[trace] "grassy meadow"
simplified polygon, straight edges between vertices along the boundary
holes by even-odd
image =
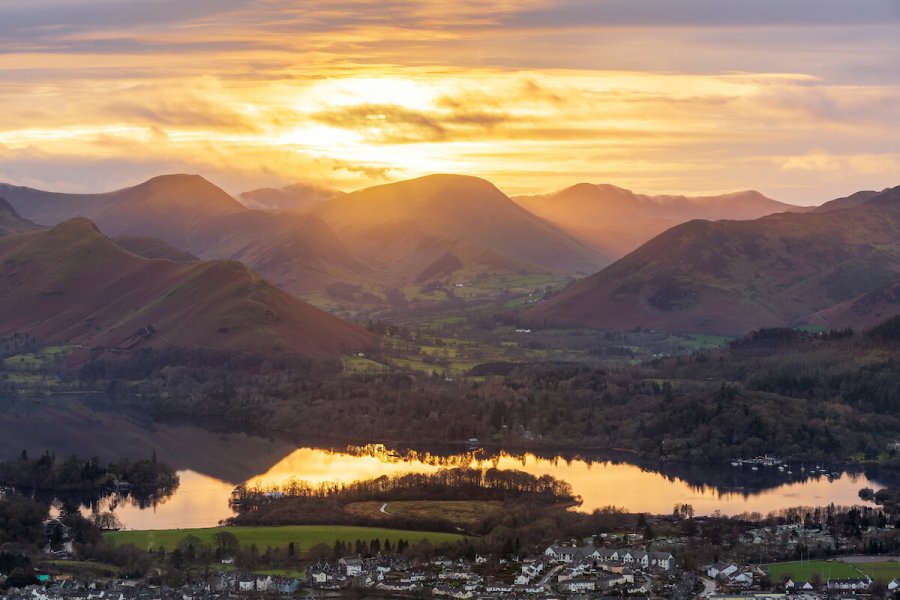
[[[323,543],[331,546],[338,540],[352,543],[358,540],[370,541],[377,538],[383,542],[388,538],[394,546],[400,538],[413,544],[425,539],[436,545],[445,542],[455,542],[463,537],[456,534],[366,527],[340,526],[300,525],[296,526],[262,527],[226,527],[187,529],[118,531],[105,534],[108,539],[118,544],[131,544],[142,549],[155,551],[162,547],[169,551],[175,548],[180,540],[189,535],[197,536],[204,544],[215,546],[214,537],[217,532],[226,531],[235,535],[242,546],[254,544],[262,551],[267,547],[286,548],[292,541],[302,553],[317,544]]]

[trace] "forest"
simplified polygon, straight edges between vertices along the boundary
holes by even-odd
[[[720,462],[772,453],[787,460],[899,465],[897,433],[900,429],[900,367],[897,323],[890,322],[871,331],[814,333],[790,329],[763,329],[722,347],[675,355],[662,355],[641,364],[543,361],[477,364],[465,378],[429,377],[414,371],[363,373],[343,371],[340,360],[313,361],[286,355],[268,357],[184,349],[146,349],[124,356],[94,359],[65,374],[84,390],[95,390],[112,406],[137,407],[163,419],[192,417],[210,422],[231,422],[262,431],[337,443],[460,444],[474,437],[487,448],[598,451],[623,451],[654,459],[700,462]]]
[[[134,461],[123,458],[103,466],[97,458],[83,459],[73,455],[63,460],[58,460],[54,454],[46,452],[36,459],[30,459],[24,449],[18,459],[0,463],[0,484],[29,490],[55,493],[134,489],[150,493],[167,494],[177,488],[179,482],[178,475],[172,467],[159,461],[155,457]]]

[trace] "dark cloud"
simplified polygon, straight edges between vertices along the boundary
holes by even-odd
[[[713,26],[718,27],[777,26],[782,25],[803,26],[900,23],[900,2],[892,0],[789,0],[562,0],[551,6],[515,14],[504,20],[504,25],[512,27],[630,27]]]

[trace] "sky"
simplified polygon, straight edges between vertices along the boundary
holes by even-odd
[[[103,191],[129,186],[161,173],[199,173],[233,193],[264,186],[312,183],[348,190],[438,172],[471,174],[489,179],[508,194],[543,193],[581,182],[609,183],[647,193],[714,193],[753,188],[784,202],[815,204],[859,190],[900,186],[900,0],[190,0],[2,0],[0,12],[0,181],[59,191]]]

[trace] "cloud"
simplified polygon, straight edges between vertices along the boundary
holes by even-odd
[[[828,198],[840,169],[840,186],[876,187],[896,173],[894,134],[900,118],[900,40],[896,35],[900,0],[730,0],[464,0],[442,3],[425,0],[195,0],[5,0],[0,3],[0,135],[3,176],[20,181],[41,181],[83,189],[108,180],[177,169],[206,173],[235,191],[303,179],[348,188],[440,170],[484,175],[510,191],[542,191],[584,180],[604,180],[648,191],[699,192],[755,186],[797,202]]]

